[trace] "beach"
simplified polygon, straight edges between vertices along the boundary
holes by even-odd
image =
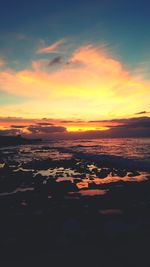
[[[19,263],[25,258],[26,265],[30,257],[38,265],[41,260],[46,262],[49,256],[52,260],[52,266],[58,266],[62,262],[68,266],[70,257],[76,258],[72,266],[77,264],[77,254],[81,256],[79,266],[83,264],[97,266],[99,254],[104,267],[112,262],[120,266],[141,266],[140,260],[147,255],[148,242],[150,235],[149,229],[150,225],[150,181],[150,139],[104,139],[102,140],[75,140],[72,146],[72,141],[48,141],[37,144],[28,144],[16,146],[3,147],[0,151],[0,188],[1,238],[0,242],[1,252],[1,257],[3,264],[7,264],[7,258],[11,262]],[[121,259],[128,253],[123,263]],[[139,260],[136,253],[140,250]]]

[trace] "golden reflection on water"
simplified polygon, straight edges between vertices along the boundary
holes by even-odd
[[[132,177],[128,176],[130,173],[124,177],[114,176],[109,175],[105,178],[92,177],[92,180],[88,178],[81,180],[83,181],[76,184],[76,185],[78,189],[87,188],[89,187],[89,184],[93,183],[97,185],[104,184],[109,184],[109,183],[122,181],[125,182],[140,182],[144,181],[148,179],[148,174],[145,172],[140,173],[138,176],[134,176]]]
[[[123,177],[115,176],[109,176],[105,178],[101,179],[102,178],[94,178],[94,181],[92,181],[96,184],[102,184],[121,181],[128,182],[133,182],[131,181],[138,182],[144,181],[148,179],[147,177],[147,173],[144,172],[140,174],[141,175],[131,177],[127,175],[128,176]]]
[[[108,190],[104,189],[84,189],[84,187],[83,190],[78,191],[80,192],[69,192],[69,195],[84,196],[100,196],[100,195],[102,196],[106,194],[109,190],[107,189]]]
[[[90,189],[86,190],[80,190],[79,193],[80,195],[85,196],[94,196],[105,195],[106,194],[108,190],[96,189]]]
[[[78,189],[87,188],[88,188],[89,184],[89,182],[87,181],[83,181],[76,184],[76,185]]]

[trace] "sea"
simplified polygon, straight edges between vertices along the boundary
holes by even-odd
[[[92,195],[92,191],[89,190],[92,183],[96,185],[105,184],[109,184],[113,182],[118,182],[122,181],[127,182],[139,182],[148,179],[150,171],[150,138],[114,138],[112,139],[93,139],[89,140],[85,139],[79,140],[80,139],[72,140],[44,140],[37,143],[24,145],[4,147],[0,149],[0,166],[1,172],[4,172],[6,176],[8,175],[23,175],[25,180],[25,174],[30,174],[33,178],[40,179],[39,175],[43,176],[43,183],[47,183],[49,180],[53,179],[57,182],[71,181],[79,190],[84,189],[88,189],[87,194]],[[34,189],[34,183],[29,182],[29,183],[23,181],[22,183],[12,186],[12,192],[9,186],[9,180],[7,185],[0,189],[2,195],[12,193],[20,190],[26,191],[24,190]],[[101,189],[96,187],[94,190]],[[98,191],[94,191],[97,195]],[[103,193],[99,191],[99,194]]]
[[[108,155],[117,156],[130,159],[140,159],[148,161],[150,160],[150,138],[113,138],[109,139],[93,139],[89,140],[85,139],[65,140],[44,140],[38,143],[30,144],[26,145],[12,146],[0,148],[0,151],[11,156],[12,153],[15,159],[20,158],[20,160],[29,160],[29,158],[43,158],[51,156],[54,158],[60,158],[73,156],[74,153],[79,152],[98,155]],[[16,156],[15,154],[16,151]]]
[[[93,139],[89,140],[85,139],[67,140],[44,140],[38,143],[30,144],[26,145],[12,146],[0,148],[1,157],[1,161],[13,160],[21,163],[30,161],[34,159],[38,159],[40,160],[48,158],[52,158],[53,160],[66,159],[78,157],[83,158],[88,158],[92,160],[99,158],[99,160],[109,160],[110,158],[117,162],[119,160],[131,162],[131,163],[136,161],[142,163],[143,161],[143,168],[149,165],[150,161],[150,138],[114,138],[110,139]]]

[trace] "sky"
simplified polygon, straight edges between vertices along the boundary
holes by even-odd
[[[149,11],[150,7],[149,1],[96,0],[78,0],[74,1],[68,0],[18,1],[2,0],[0,11],[0,134],[6,135],[21,134],[31,137],[38,136],[46,138],[57,137],[114,137],[150,137],[150,132],[150,37],[149,33],[150,21]]]

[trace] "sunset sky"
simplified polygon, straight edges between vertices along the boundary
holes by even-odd
[[[2,0],[0,10],[0,134],[8,135],[21,133],[27,136],[39,136],[48,138],[54,135],[58,137],[72,136],[117,137],[141,136],[145,137],[150,136],[150,35],[150,18],[149,14],[150,4],[148,0],[139,1],[105,0],[78,0],[74,1],[68,0],[18,1]]]

